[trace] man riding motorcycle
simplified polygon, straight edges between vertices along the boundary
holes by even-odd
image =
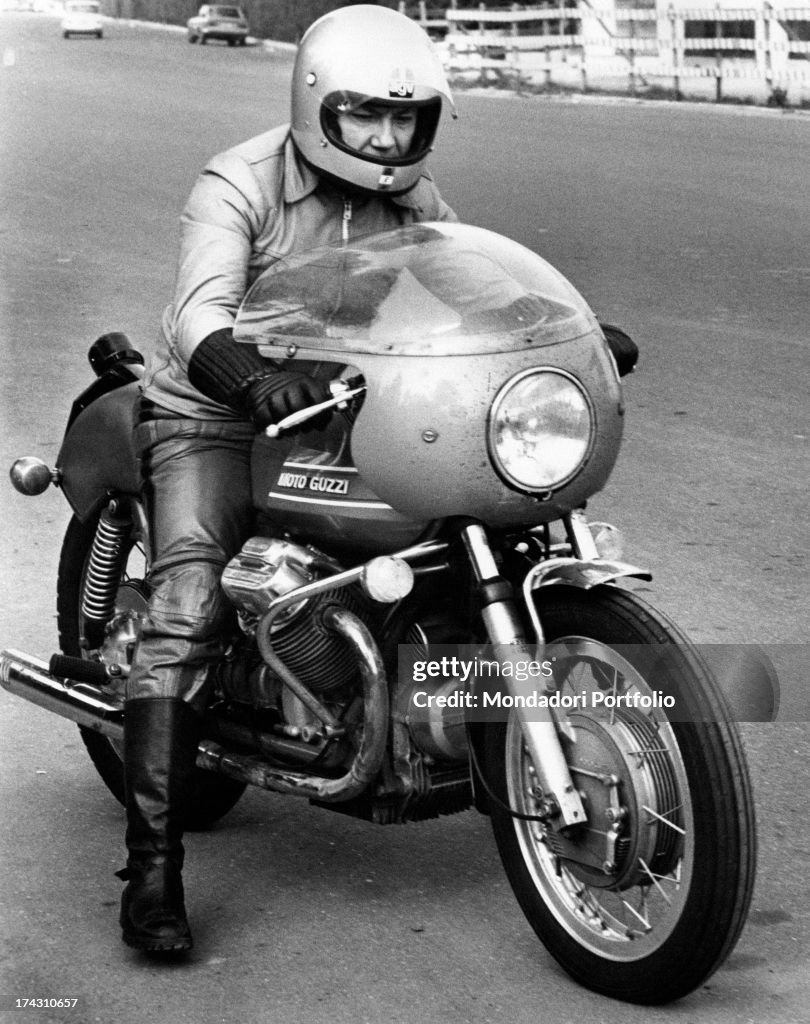
[[[220,634],[226,607],[219,585],[222,570],[248,536],[251,512],[250,449],[256,430],[330,396],[324,382],[262,359],[254,347],[234,343],[231,326],[248,287],[265,268],[290,252],[415,222],[456,219],[423,166],[437,131],[443,103],[453,104],[443,70],[424,31],[403,15],[376,6],[355,6],[326,14],[304,34],[292,73],[292,121],[212,158],[197,181],[182,215],[179,267],[174,299],[163,315],[157,350],[145,374],[134,434],[154,544],[148,617],[138,643],[126,690],[124,751],[128,858],[120,919],[126,944],[151,953],[175,953],[192,948],[182,883],[184,805],[193,774],[202,716],[209,698],[210,665],[221,652]]]
[[[445,102],[454,109],[444,72],[425,32],[409,19],[386,8],[361,5],[332,12],[315,23],[303,37],[293,70],[291,121],[212,158],[198,179],[182,214],[179,267],[173,303],[164,311],[156,352],[144,376],[134,435],[152,539],[149,606],[126,685],[124,756],[128,855],[120,919],[126,944],[151,953],[177,953],[192,947],[182,884],[184,810],[192,781],[203,714],[210,698],[211,667],[222,652],[222,627],[229,608],[219,585],[222,571],[249,535],[252,513],[250,454],[255,431],[329,397],[327,382],[261,358],[254,347],[233,342],[232,326],[243,296],[262,271],[289,253],[417,222],[457,220],[425,169]],[[505,308],[520,316],[524,299],[504,296]],[[603,327],[612,348],[626,335]],[[324,426],[328,412],[308,424]]]

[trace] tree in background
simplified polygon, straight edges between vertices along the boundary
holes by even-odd
[[[246,0],[242,5],[250,21],[252,33],[259,37],[288,42],[297,43],[308,27],[318,18],[330,11],[346,6],[355,6],[354,2],[343,0]],[[359,2],[370,2],[374,5],[398,9],[398,0],[381,0],[375,4],[373,0],[359,0]]]

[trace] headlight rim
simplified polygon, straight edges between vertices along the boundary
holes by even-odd
[[[487,451],[491,464],[503,482],[512,489],[541,500],[547,500],[564,487],[581,472],[590,459],[595,445],[597,431],[596,410],[590,395],[581,380],[573,373],[560,367],[551,365],[542,365],[526,368],[514,374],[500,386],[491,404],[487,417]],[[579,392],[587,407],[589,423],[588,436],[583,455],[572,470],[563,477],[548,486],[534,488],[530,487],[509,472],[497,454],[494,436],[498,414],[504,402],[513,389],[528,377],[544,375],[549,374],[564,378]]]

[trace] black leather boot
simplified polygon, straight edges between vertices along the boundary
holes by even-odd
[[[184,849],[182,843],[184,811],[190,795],[200,733],[200,717],[186,702],[172,697],[129,700],[125,706],[124,752],[127,823],[126,842],[129,854],[126,868],[117,874],[129,883],[123,893],[120,918],[124,943],[150,953],[176,954],[192,948],[192,939],[185,912],[182,876]]]

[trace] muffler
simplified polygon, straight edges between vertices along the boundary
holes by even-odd
[[[82,727],[96,731],[118,742],[123,742],[123,709],[114,703],[93,683],[61,679],[51,673],[49,665],[42,660],[9,648],[0,653],[0,685],[10,692],[62,717],[72,720]],[[88,662],[91,674],[107,676],[104,668],[96,663]]]

